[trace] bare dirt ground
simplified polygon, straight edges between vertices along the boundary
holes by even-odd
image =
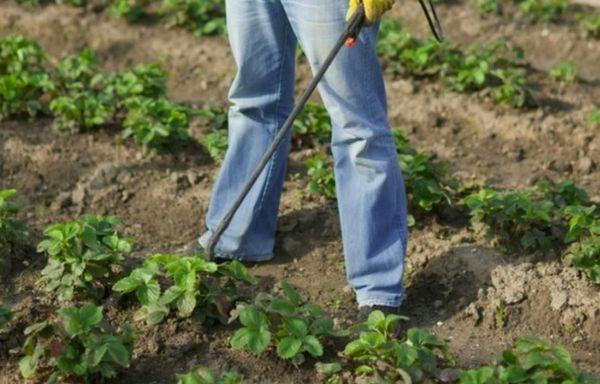
[[[525,48],[542,107],[524,111],[495,106],[482,95],[462,95],[445,90],[437,83],[392,77],[386,77],[391,123],[406,129],[413,145],[450,165],[452,174],[460,180],[482,179],[492,186],[525,187],[544,177],[555,180],[572,179],[598,201],[600,197],[600,134],[586,119],[600,99],[600,41],[584,40],[568,20],[557,24],[533,24],[517,18],[494,16],[482,18],[468,1],[442,4],[439,10],[450,39],[462,45],[503,37]],[[111,129],[93,134],[60,134],[53,131],[49,120],[0,122],[0,188],[15,187],[24,206],[23,216],[34,234],[13,263],[12,274],[0,281],[0,299],[24,315],[16,328],[0,346],[0,383],[21,382],[17,367],[21,331],[33,319],[41,319],[53,308],[33,286],[46,259],[33,251],[41,232],[48,224],[71,219],[82,213],[118,214],[126,222],[127,234],[136,239],[135,258],[140,260],[155,252],[179,251],[200,233],[217,167],[200,145],[189,145],[177,151],[147,158],[133,144],[121,142]],[[531,256],[505,255],[469,230],[466,215],[419,219],[411,233],[406,276],[408,297],[402,312],[411,318],[410,325],[430,327],[447,340],[461,367],[474,367],[495,357],[519,335],[531,334],[566,347],[581,368],[600,376],[600,291],[574,269],[563,266],[555,252]],[[133,25],[111,18],[99,8],[84,10],[55,5],[29,10],[6,0],[0,1],[0,36],[16,32],[38,40],[51,57],[57,58],[88,45],[97,52],[108,70],[120,70],[137,63],[161,61],[170,72],[169,87],[172,98],[197,105],[226,104],[226,93],[235,71],[225,37],[197,38],[182,30],[170,30],[153,23]],[[298,286],[306,298],[326,307],[342,325],[353,320],[354,297],[346,285],[336,205],[300,196],[303,180],[286,182],[274,262],[250,267],[253,273],[263,278],[259,289],[267,289],[283,278]],[[311,363],[297,369],[270,356],[256,357],[228,348],[229,329],[225,327],[203,327],[191,322],[171,321],[154,328],[142,328],[133,363],[114,383],[173,383],[174,375],[200,363],[215,368],[235,369],[244,374],[249,383],[317,383]],[[579,69],[581,80],[563,88],[548,81],[544,72],[570,57]],[[421,37],[427,35],[426,26],[417,6],[397,6],[391,16],[402,20]],[[132,307],[111,297],[105,305],[108,318],[117,325],[131,322]],[[292,152],[290,171],[301,170],[305,151]],[[309,72],[302,62],[299,67],[299,85],[305,84]],[[208,129],[196,123],[191,134],[199,139]],[[499,306],[506,307],[505,321],[498,321]]]

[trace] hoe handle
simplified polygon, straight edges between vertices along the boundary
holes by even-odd
[[[235,214],[239,208],[280,144],[291,130],[294,122],[300,112],[307,102],[331,64],[341,49],[345,45],[349,47],[354,45],[366,18],[362,2],[348,21],[344,31],[323,63],[321,67],[307,88],[302,95],[284,124],[283,124],[271,145],[261,159],[248,180],[243,186],[241,191],[229,210],[219,223],[213,234],[209,239],[205,250],[207,259],[214,260],[214,250],[218,241],[231,222]]]

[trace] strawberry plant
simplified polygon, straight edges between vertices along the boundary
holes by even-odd
[[[46,57],[40,46],[35,42],[18,35],[10,35],[0,39],[0,120],[12,115],[28,114],[33,117],[45,109],[44,104],[41,99],[48,92],[54,88],[50,75],[44,68]]]
[[[188,139],[188,133],[189,119],[191,115],[191,111],[187,108],[164,98],[157,99],[144,97],[130,98],[126,103],[126,107],[128,112],[123,124],[124,129],[122,135],[126,138],[132,137],[137,143],[143,146],[144,151],[160,149],[165,147]]]
[[[559,15],[566,11],[569,4],[569,0],[519,0],[519,7],[524,13],[535,20],[550,21],[555,21]]]
[[[590,205],[590,199],[588,194],[583,190],[570,181],[562,181],[557,184],[553,184],[547,181],[538,182],[537,188],[541,195],[545,198],[553,202],[556,207],[560,209],[564,209],[568,206],[577,205],[582,205],[586,206]]]
[[[217,107],[213,108],[205,109],[201,111],[205,119],[207,124],[213,131],[201,139],[201,142],[206,148],[213,159],[217,161],[223,160],[228,146],[228,111],[226,108]]]
[[[252,304],[240,303],[234,312],[231,321],[239,318],[242,326],[230,339],[231,347],[238,349],[247,349],[255,353],[261,353],[271,346],[275,347],[278,358],[289,360],[295,365],[299,365],[304,362],[307,354],[317,358],[323,355],[323,343],[328,337],[344,335],[343,331],[336,330],[332,321],[321,307],[316,305],[302,302],[301,298],[295,288],[286,282],[282,282],[281,287],[282,294],[275,294],[259,293]]]
[[[396,21],[388,19],[383,19],[381,25],[377,46],[377,52],[385,61],[387,71],[396,74],[407,75],[411,75],[419,77],[427,77],[437,75],[440,70],[446,50],[445,46],[439,44],[431,39],[424,43],[413,36]]]
[[[55,116],[54,127],[59,130],[77,131],[90,129],[107,123],[115,111],[113,99],[109,93],[103,92],[107,77],[99,72],[99,62],[96,56],[89,48],[84,48],[79,55],[67,56],[60,61],[56,68],[58,81],[55,97],[50,104],[50,108]]]
[[[106,92],[113,94],[113,97],[117,100],[120,107],[126,104],[127,100],[134,97],[157,98],[166,96],[166,85],[167,71],[158,63],[150,64],[139,64],[119,74],[113,76],[109,81],[106,88]]]
[[[10,309],[4,306],[0,305],[0,331],[4,330],[3,329],[13,316],[13,314]]]
[[[209,369],[201,366],[199,366],[187,373],[177,375],[177,384],[237,384],[243,380],[243,376],[235,372],[227,372],[220,374],[215,373]]]
[[[585,237],[578,242],[573,244],[567,252],[565,259],[567,262],[585,273],[593,283],[600,285],[600,222],[596,222],[592,235]]]
[[[568,219],[568,229],[565,238],[565,242],[569,243],[580,239],[589,235],[600,235],[600,217],[596,211],[596,206],[591,206],[571,205],[564,208],[562,212],[563,216]]]
[[[326,109],[321,105],[314,103],[307,103],[294,123],[292,134],[292,138],[293,142],[297,148],[309,147],[310,148],[329,143],[332,129],[329,116]]]
[[[499,1],[500,0],[473,0],[474,3],[476,7],[479,11],[481,13],[499,13],[501,10],[501,5]]]
[[[495,366],[488,366],[472,370],[463,371],[457,383],[461,384],[534,383],[574,383],[591,384],[597,382],[593,378],[578,371],[572,362],[570,355],[563,347],[549,345],[532,337],[518,337],[513,347],[503,352],[501,359]]]
[[[577,21],[579,21],[581,29],[585,37],[598,39],[600,36],[600,13],[577,13],[576,16]]]
[[[443,203],[452,204],[450,191],[453,187],[453,183],[445,178],[447,171],[444,167],[433,163],[427,155],[416,151],[410,145],[403,132],[398,129],[393,129],[392,133],[396,142],[396,146],[409,200],[412,205],[417,206],[426,211],[430,211]]]
[[[48,383],[58,383],[67,380],[77,378],[77,382],[94,382],[100,378],[115,378],[118,368],[128,366],[132,355],[134,336],[134,330],[129,327],[125,327],[120,335],[115,335],[103,320],[102,306],[85,305],[81,307],[67,307],[59,309],[54,316],[42,322],[30,326],[23,331],[27,337],[22,349],[25,356],[19,361],[19,368],[22,375],[25,379],[30,379],[38,373],[49,374]]]
[[[237,299],[237,282],[253,284],[257,281],[240,262],[234,261],[218,265],[207,261],[199,256],[183,256],[158,254],[145,261],[143,266],[134,270],[131,274],[115,283],[113,290],[123,294],[134,293],[142,306],[135,314],[135,319],[151,325],[158,324],[169,314],[172,309],[176,309],[178,317],[185,318],[193,315],[198,321],[203,322],[208,319],[215,319],[225,323],[228,316],[231,304]],[[172,284],[161,293],[160,281],[165,279]]]
[[[595,125],[600,125],[600,109],[596,108],[589,114],[587,119],[590,124]]]
[[[201,36],[205,35],[226,34],[225,13],[225,5],[223,0],[163,0],[160,12],[163,18],[169,26],[181,26],[193,31],[194,34]]]
[[[575,65],[571,59],[565,62],[552,69],[549,73],[550,78],[554,81],[563,84],[569,84],[573,82],[576,78],[577,74],[577,69]]]
[[[445,342],[429,330],[417,328],[408,329],[406,339],[400,340],[395,337],[395,331],[398,321],[408,319],[405,317],[391,314],[386,316],[380,311],[373,311],[366,322],[353,327],[354,331],[361,331],[358,337],[346,345],[343,354],[354,367],[354,374],[365,382],[390,383],[404,383],[421,382],[428,378],[435,378],[439,372],[439,367],[443,362],[447,364],[455,364]]]
[[[542,249],[548,249],[554,240],[552,230],[553,220],[556,212],[554,203],[540,196],[539,192],[532,190],[506,191],[498,191],[486,188],[467,196],[464,200],[470,212],[474,229],[479,231],[487,224],[489,237],[497,237],[506,244],[510,244],[511,240],[517,239],[522,247],[529,250]]]
[[[308,174],[310,178],[309,187],[311,192],[329,199],[334,199],[336,195],[335,186],[335,180],[333,172],[330,167],[326,163],[322,154],[319,153],[309,159],[305,162],[308,168]]]
[[[48,264],[42,271],[42,278],[37,282],[48,292],[53,292],[60,301],[70,300],[78,293],[86,293],[98,298],[102,297],[107,286],[112,282],[114,275],[111,267],[122,263],[125,254],[131,252],[132,243],[129,239],[123,238],[119,235],[117,228],[121,223],[117,217],[112,216],[106,217],[91,215],[86,215],[82,219],[70,222],[52,225],[44,231],[45,239],[38,246],[38,252],[46,252],[48,256]]]
[[[17,220],[15,217],[21,209],[20,205],[10,200],[16,193],[16,190],[10,189],[6,189],[4,190],[0,190],[0,256],[6,253],[10,254],[15,243],[28,235],[25,225],[22,221]]]
[[[144,12],[144,7],[152,0],[113,0],[110,11],[114,17],[123,17],[130,21],[136,21],[142,16]]]

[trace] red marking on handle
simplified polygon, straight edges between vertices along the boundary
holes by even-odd
[[[354,37],[350,37],[346,39],[345,44],[348,47],[353,47],[356,43],[356,38]]]

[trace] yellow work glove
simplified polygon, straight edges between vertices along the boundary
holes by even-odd
[[[361,0],[364,5],[366,20],[366,25],[369,25],[375,22],[386,12],[391,9],[394,3],[394,0]],[[359,0],[350,0],[349,4],[349,8],[347,14],[347,19],[349,19],[355,11],[361,1]]]

